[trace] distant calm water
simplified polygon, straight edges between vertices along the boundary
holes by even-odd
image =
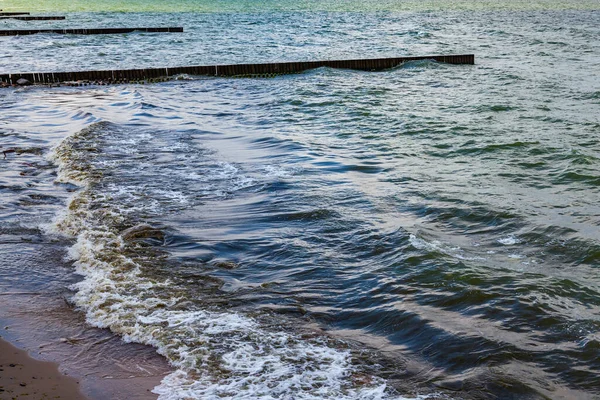
[[[109,328],[125,340],[152,345],[173,364],[173,372],[154,390],[163,399],[321,399],[476,398],[600,398],[600,6],[597,1],[423,2],[257,2],[253,1],[175,2],[39,2],[2,1],[0,9],[39,9],[39,13],[67,13],[67,21],[45,22],[0,21],[0,29],[32,27],[184,26],[185,33],[90,36],[42,35],[0,38],[0,73],[442,54],[475,53],[476,66],[454,66],[422,61],[379,73],[323,69],[269,79],[235,79],[191,77],[156,85],[0,89],[0,150],[17,150],[0,157],[0,236],[65,242],[79,282],[71,286],[70,299],[94,326]],[[13,245],[24,255],[0,263],[0,289],[36,281],[18,274],[29,250],[24,241]]]

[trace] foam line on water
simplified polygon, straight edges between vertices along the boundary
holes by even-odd
[[[147,273],[147,267],[156,261],[156,253],[147,254],[135,241],[129,240],[123,229],[130,221],[102,190],[103,173],[100,147],[102,137],[112,125],[102,121],[64,139],[54,150],[50,158],[58,165],[57,181],[75,184],[81,188],[71,199],[66,210],[56,217],[53,226],[55,232],[72,236],[76,242],[68,253],[83,280],[73,285],[72,302],[85,313],[87,322],[94,326],[111,329],[126,341],[151,345],[170,362],[174,369],[154,390],[161,400],[192,398],[213,399],[404,399],[388,388],[384,380],[371,376],[366,383],[353,378],[359,372],[353,364],[351,352],[340,343],[318,335],[307,339],[292,331],[266,327],[250,316],[217,308],[205,309],[188,301],[184,288],[169,278],[161,278]]]

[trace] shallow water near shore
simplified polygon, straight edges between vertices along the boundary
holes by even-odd
[[[370,399],[405,398],[595,398],[600,396],[600,275],[600,81],[600,11],[575,10],[555,1],[551,11],[450,8],[446,11],[374,12],[324,10],[295,12],[258,7],[247,12],[129,13],[75,12],[51,26],[182,25],[185,34],[139,34],[91,37],[48,35],[1,38],[0,72],[50,71],[437,54],[476,53],[476,66],[455,66],[423,61],[376,73],[325,69],[267,79],[232,79],[184,76],[179,80],[154,85],[101,86],[81,88],[13,88],[0,90],[0,150],[16,150],[0,157],[0,233],[5,240],[0,285],[62,291],[90,325],[109,329],[127,341],[151,345],[170,362],[173,370],[154,391],[163,399],[196,398]],[[63,268],[49,289],[47,281],[53,274],[18,274],[43,243]],[[23,23],[1,21],[11,30]]]

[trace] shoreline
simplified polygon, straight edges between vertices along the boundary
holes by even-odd
[[[2,330],[0,338],[0,365],[22,365],[22,378],[10,380],[5,375],[8,368],[0,367],[0,388],[14,392],[9,398],[17,397],[20,382],[26,382],[25,388],[34,388],[39,393],[51,393],[53,398],[58,395],[66,399],[105,400],[156,400],[159,396],[151,392],[171,370],[166,360],[151,347],[135,343],[125,343],[120,337],[105,329],[99,329],[86,324],[81,314],[68,307],[63,299],[52,299],[45,296],[39,297],[21,293],[16,295],[3,295],[0,307],[0,326]],[[55,382],[61,382],[57,391],[47,385]],[[69,395],[62,390],[63,382]],[[48,384],[40,386],[40,380]],[[4,357],[4,353],[15,356]],[[73,397],[73,393],[78,393],[78,397]],[[46,316],[42,308],[46,308]]]
[[[61,373],[58,364],[46,361],[40,361],[32,357],[25,351],[14,346],[0,337],[0,397],[15,398],[32,396],[34,398],[57,398],[91,400],[81,392],[79,382],[75,378]]]
[[[87,324],[83,313],[77,311],[66,301],[73,293],[67,288],[78,279],[70,265],[64,261],[65,243],[49,241],[21,232],[20,235],[0,235],[0,265],[8,266],[8,270],[4,272],[5,281],[0,287],[0,357],[7,348],[13,353],[12,346],[16,348],[18,359],[25,361],[3,360],[0,364],[22,364],[25,372],[31,375],[32,371],[49,382],[55,381],[63,374],[69,379],[79,381],[78,389],[85,400],[155,400],[159,396],[151,392],[172,369],[164,358],[152,347],[136,343],[127,343],[107,329],[101,329]],[[5,368],[0,374],[1,380],[7,372]],[[6,398],[0,391],[0,398]],[[17,395],[12,393],[9,399]],[[10,280],[9,275],[16,277]],[[47,390],[41,387],[38,391]]]

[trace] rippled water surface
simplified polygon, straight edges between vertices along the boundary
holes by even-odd
[[[405,4],[298,3],[297,8],[245,2],[209,3],[201,11],[184,2],[174,3],[172,13],[156,13],[171,3],[144,2],[135,13],[92,12],[75,3],[56,3],[56,9],[69,11],[67,21],[45,22],[0,21],[3,30],[26,27],[184,26],[184,34],[141,34],[90,36],[41,35],[0,38],[0,73],[442,54],[475,53],[476,66],[416,62],[378,73],[324,69],[266,79],[191,77],[159,84],[63,88],[12,88],[0,90],[0,152],[0,194],[0,237],[15,253],[0,265],[0,287],[38,284],[35,277],[18,277],[19,255],[27,256],[26,241],[37,237],[67,247],[77,282],[70,286],[70,298],[91,325],[109,328],[127,340],[155,346],[174,368],[155,391],[163,399],[195,398],[366,399],[401,398],[597,398],[600,394],[600,30],[600,13],[594,2],[482,3],[444,3],[447,9]]]

